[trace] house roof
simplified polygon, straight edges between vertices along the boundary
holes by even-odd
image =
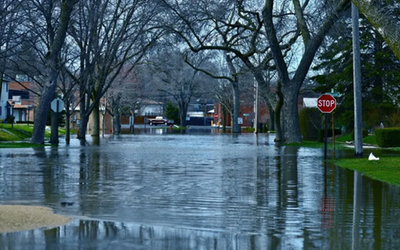
[[[163,103],[164,102],[154,101],[156,100],[142,99],[144,100],[140,100],[140,103],[144,105],[162,105]]]
[[[18,82],[12,81],[14,82],[9,82],[9,89],[12,90],[24,90],[31,89],[32,85],[32,83],[30,82]]]
[[[303,98],[303,105],[304,107],[313,108],[317,108],[317,99],[319,98]]]
[[[33,107],[33,105],[25,104],[28,102],[23,102],[22,104],[18,103],[13,103],[13,101],[12,100],[8,100],[8,104],[11,106],[13,106],[13,109],[28,109]]]

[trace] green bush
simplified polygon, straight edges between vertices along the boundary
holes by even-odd
[[[243,132],[253,132],[256,130],[252,127],[242,127],[241,130]]]
[[[10,124],[12,124],[14,121],[15,117],[10,115],[8,115],[6,119],[6,122]]]
[[[381,147],[399,147],[400,145],[400,128],[384,128],[382,129],[376,129],[375,132],[376,140],[377,144]]]
[[[318,140],[319,142],[323,142],[324,140],[325,133],[325,129],[319,129],[318,132]],[[335,136],[341,135],[341,130],[339,129],[334,129],[334,132]],[[328,137],[332,137],[333,133],[332,134],[332,129],[328,129],[327,134]]]
[[[321,114],[319,110],[315,108],[303,108],[299,113],[299,120],[300,128],[301,136],[302,134],[304,140],[317,140],[318,138],[318,129],[320,128],[321,122]]]
[[[267,133],[268,131],[268,127],[266,123],[263,123],[263,126],[262,133]]]

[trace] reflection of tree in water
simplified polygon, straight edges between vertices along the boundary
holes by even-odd
[[[37,171],[41,173],[42,178],[42,182],[36,183],[34,182],[36,185],[40,185],[42,183],[43,194],[48,204],[54,204],[56,205],[63,201],[70,200],[69,195],[77,191],[74,185],[74,180],[70,177],[74,175],[74,170],[69,167],[66,163],[69,156],[68,154],[64,154],[64,152],[59,152],[63,149],[56,147],[52,147],[48,148],[34,148],[34,156],[40,159],[37,163],[39,164],[39,168]]]
[[[12,242],[16,247],[24,243],[55,244],[59,246],[92,246],[134,244],[142,248],[165,249],[212,249],[211,242],[226,249],[283,249],[288,246],[301,246],[317,249],[321,246],[350,249],[354,238],[352,234],[354,202],[354,173],[335,167],[324,169],[322,151],[318,149],[279,147],[271,145],[244,143],[242,137],[226,140],[224,136],[220,142],[215,143],[215,137],[203,144],[205,137],[191,135],[187,142],[175,147],[185,136],[171,135],[165,136],[164,146],[155,148],[150,134],[143,139],[135,134],[134,143],[130,144],[119,139],[109,147],[109,142],[99,147],[83,147],[2,150],[0,154],[2,162],[0,169],[0,197],[3,202],[18,200],[53,207],[55,212],[114,221],[106,224],[102,221],[75,221],[45,234],[28,232],[15,233],[12,237],[0,234],[0,245]],[[399,235],[400,205],[399,188],[363,178],[362,193],[359,215],[362,222],[359,226],[360,249],[395,249],[400,243],[393,235]],[[332,210],[321,211],[323,202],[327,196]],[[60,207],[60,202],[67,198],[74,202],[73,206]],[[324,219],[329,219],[329,227],[324,227]]]
[[[117,184],[115,169],[116,166],[110,163],[108,154],[103,154],[100,147],[95,146],[93,147],[86,147],[81,150],[79,157],[79,203],[81,211],[82,211],[88,215],[93,214],[102,214],[106,216],[115,211],[116,207],[118,207],[118,200],[115,200],[112,196],[116,195],[113,191],[113,186]]]

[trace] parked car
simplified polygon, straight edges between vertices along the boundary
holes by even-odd
[[[160,125],[158,124],[165,125],[172,125],[174,124],[174,120],[167,119],[166,117],[162,116],[156,116],[156,117],[152,119],[148,119],[148,123],[152,126],[153,125]]]

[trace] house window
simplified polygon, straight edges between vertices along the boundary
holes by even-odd
[[[5,89],[6,93],[9,91],[9,84],[7,82],[5,85],[6,89],[5,87],[6,91]]]
[[[2,112],[3,108],[4,107],[0,106],[0,116],[2,116]]]

